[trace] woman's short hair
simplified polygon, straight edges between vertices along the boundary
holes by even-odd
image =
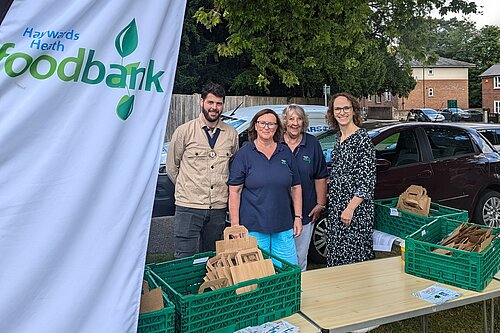
[[[301,131],[302,133],[306,132],[308,127],[309,127],[309,120],[307,115],[304,110],[300,105],[294,104],[290,104],[283,110],[282,115],[284,130],[286,133],[286,125],[288,121],[289,118],[291,117],[292,113],[296,113],[302,120],[303,121],[303,125]]]
[[[362,122],[362,118],[360,110],[360,106],[359,102],[357,98],[350,94],[345,92],[334,94],[331,98],[327,112],[326,118],[328,125],[332,128],[338,128],[339,126],[337,121],[334,116],[334,103],[335,99],[341,96],[345,97],[351,102],[353,110],[353,121],[355,125],[359,127]]]
[[[248,133],[248,137],[250,141],[254,141],[257,137],[257,132],[255,128],[255,126],[259,117],[266,114],[272,114],[275,116],[277,124],[276,130],[273,136],[273,140],[276,142],[280,142],[283,135],[283,128],[282,123],[279,116],[278,116],[276,112],[271,109],[262,109],[254,115],[249,126]]]

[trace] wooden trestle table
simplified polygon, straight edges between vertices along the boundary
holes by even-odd
[[[421,316],[425,319],[427,314],[461,306],[472,303],[484,301],[483,314],[483,331],[487,331],[488,327],[487,322],[486,301],[491,299],[491,307],[490,330],[494,333],[494,298],[500,296],[500,282],[494,279],[482,292],[471,291],[444,284],[440,284],[447,288],[454,290],[462,294],[460,297],[440,305],[427,302],[412,295],[413,292],[419,291],[436,283],[430,280],[419,278],[404,272],[400,256],[342,266],[313,270],[302,273],[302,287],[301,310],[300,314],[307,318],[322,329],[322,332],[345,332],[398,321],[414,317]],[[423,331],[427,331],[427,325],[424,319]]]

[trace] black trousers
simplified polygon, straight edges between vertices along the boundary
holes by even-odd
[[[175,243],[174,245],[175,249],[174,258],[182,258],[190,256],[200,252],[215,251],[215,241],[223,239],[223,232],[225,224],[227,209],[199,209],[176,206],[176,210],[174,218],[175,224]]]

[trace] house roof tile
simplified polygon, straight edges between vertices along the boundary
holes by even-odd
[[[500,64],[495,64],[490,67],[484,72],[480,75],[478,76],[480,77],[500,76]]]
[[[439,57],[436,63],[424,67],[438,67],[465,68],[463,67],[468,68],[474,67],[477,65],[470,63],[466,62],[447,58],[441,57]],[[425,66],[419,61],[414,60],[410,62],[411,67],[416,68]]]

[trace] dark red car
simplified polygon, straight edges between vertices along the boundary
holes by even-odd
[[[452,207],[467,210],[471,221],[475,223],[488,225],[494,227],[500,227],[500,156],[490,143],[473,128],[455,124],[417,123],[403,123],[375,129],[369,132],[375,147],[377,160],[377,179],[375,193],[376,199],[397,197],[412,184],[420,185],[426,188],[433,202]],[[325,241],[326,217],[317,223],[309,253],[312,261],[322,261],[326,250]],[[318,136],[328,161],[334,141],[334,132],[330,131]]]

